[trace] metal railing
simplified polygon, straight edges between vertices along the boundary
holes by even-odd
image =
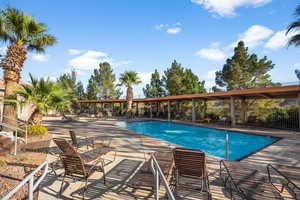
[[[48,162],[46,161],[43,163],[27,176],[12,190],[9,192],[4,196],[0,198],[2,200],[8,200],[16,193],[26,184],[28,184],[28,200],[33,200],[33,194],[34,192],[45,177],[47,175],[48,171]],[[37,173],[37,172],[41,170],[44,169],[43,174],[35,181],[34,182],[34,177]]]
[[[3,123],[3,118],[5,118],[16,122],[20,124],[25,125],[25,131],[24,129],[25,135],[25,142],[27,145],[28,130],[28,125],[27,121],[19,120],[21,119],[16,119],[3,115],[1,117]]]
[[[167,195],[169,199],[174,200],[176,200],[173,194],[165,177],[154,155],[152,154],[150,159],[151,169],[154,176],[155,190],[155,199],[158,200],[159,200],[160,184],[160,179],[161,179],[164,186],[165,186]]]
[[[26,141],[22,138],[18,137],[18,131],[23,131],[23,130],[17,127],[9,125],[9,124],[4,123],[0,122],[0,126],[5,127],[12,130],[12,132],[13,130],[12,135],[8,136],[10,135],[3,135],[5,138],[5,136],[11,138],[12,141],[13,139],[14,143],[14,155],[17,155],[17,141],[19,140],[23,140],[24,142]]]

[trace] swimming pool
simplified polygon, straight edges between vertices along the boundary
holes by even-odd
[[[226,134],[228,134],[229,140],[229,160],[238,160],[243,158],[250,154],[259,150],[264,147],[277,141],[278,138],[248,134],[237,132],[214,129],[187,125],[177,123],[157,121],[145,121],[141,122],[132,122],[126,123],[122,126],[128,129],[138,133],[157,138],[179,145],[189,148],[194,149],[199,149],[207,153],[218,157],[225,158],[226,156]]]

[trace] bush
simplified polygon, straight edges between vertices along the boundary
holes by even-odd
[[[44,135],[47,131],[48,133],[48,129],[45,126],[39,125],[29,125],[27,126],[28,132],[28,136],[37,136]],[[18,133],[19,136],[24,137],[25,135],[25,131],[23,132]],[[24,127],[20,127],[25,130],[25,127],[23,126]]]

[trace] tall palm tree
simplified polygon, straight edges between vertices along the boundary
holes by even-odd
[[[127,103],[127,114],[126,112],[127,117],[131,116],[132,112],[132,108],[133,92],[133,85],[136,85],[142,82],[138,76],[137,72],[131,71],[126,71],[120,75],[120,77],[119,81],[120,81],[119,85],[122,85],[127,87],[127,97],[126,95]]]
[[[63,114],[65,111],[70,109],[71,102],[72,96],[72,92],[68,89],[62,87],[60,83],[53,82],[48,79],[41,78],[39,79],[34,78],[30,73],[29,76],[31,81],[29,85],[23,85],[16,90],[16,93],[24,98],[26,103],[33,105],[35,108],[33,112],[31,113],[28,121],[32,124],[41,124],[43,114],[50,110],[55,110]]]
[[[26,59],[27,51],[34,51],[38,53],[43,53],[46,46],[50,46],[56,43],[56,39],[53,35],[46,34],[47,28],[45,24],[37,22],[31,15],[23,13],[22,11],[9,7],[0,11],[0,40],[8,43],[9,44],[6,55],[1,62],[1,66],[4,70],[4,78],[6,86],[5,91],[5,99],[16,99],[16,93],[15,91],[18,86],[20,80],[21,72],[24,63]],[[11,118],[16,118],[17,116],[16,108],[15,104],[5,104],[4,107],[3,114]],[[18,126],[15,122],[4,118],[3,121],[14,126]]]
[[[288,45],[290,46],[291,45],[300,46],[300,31],[299,33],[300,29],[300,6],[299,4],[295,10],[295,14],[298,18],[288,26],[286,33],[287,34],[291,32],[297,33],[296,34],[292,34],[294,35],[289,39]]]

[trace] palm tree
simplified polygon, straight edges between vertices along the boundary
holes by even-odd
[[[48,79],[41,78],[39,79],[34,78],[30,73],[29,76],[31,81],[30,85],[23,85],[16,90],[16,93],[24,98],[26,103],[34,106],[35,108],[31,114],[28,121],[32,124],[41,124],[43,114],[50,110],[55,110],[63,114],[65,111],[70,109],[70,107],[72,96],[72,92],[62,87],[60,83],[53,82]]]
[[[287,29],[286,34],[287,34],[293,31],[295,33],[289,40],[288,44],[289,46],[291,45],[300,46],[300,32],[299,34],[300,26],[300,18],[298,18],[298,19],[290,24]],[[300,17],[300,4],[295,10],[295,15],[299,17]]]
[[[16,93],[15,91],[18,86],[20,80],[21,72],[24,63],[26,59],[27,51],[34,51],[38,53],[43,53],[46,46],[50,46],[56,43],[56,39],[53,35],[46,34],[47,28],[45,24],[37,22],[31,15],[23,13],[22,11],[12,8],[8,7],[0,12],[0,39],[5,42],[8,42],[9,44],[6,55],[1,62],[1,66],[4,70],[4,79],[6,84],[5,93],[5,99],[16,99]],[[5,104],[4,107],[3,114],[11,118],[16,118],[17,116],[16,108],[14,104]],[[14,126],[18,126],[14,121],[8,120],[4,118],[3,121]]]
[[[127,103],[127,114],[126,112],[127,117],[131,116],[132,112],[132,108],[133,92],[133,85],[135,85],[141,83],[141,81],[139,77],[138,76],[137,72],[131,71],[126,71],[120,75],[120,77],[119,81],[120,81],[119,85],[122,85],[127,87],[127,97],[126,95]]]

